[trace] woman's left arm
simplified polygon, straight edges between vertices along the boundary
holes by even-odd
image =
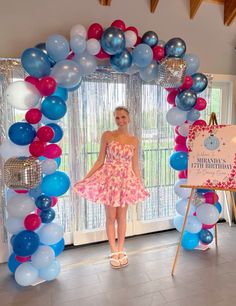
[[[134,154],[132,160],[132,168],[135,174],[138,178],[141,182],[142,180],[141,174],[140,172],[138,160],[139,160],[139,142],[137,138],[136,141],[134,150]]]

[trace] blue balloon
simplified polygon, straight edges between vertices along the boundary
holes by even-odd
[[[175,100],[176,106],[180,109],[184,111],[188,111],[192,109],[195,105],[197,101],[197,95],[192,91],[190,90],[186,90],[181,92],[176,96]]]
[[[185,54],[186,50],[186,45],[184,41],[180,38],[171,38],[165,45],[165,54],[169,57],[181,57]]]
[[[9,258],[8,261],[8,266],[9,270],[13,273],[15,273],[16,270],[19,265],[21,265],[21,262],[17,261],[16,259],[16,255],[13,253],[12,253]]]
[[[64,88],[57,86],[55,91],[52,95],[52,96],[56,96],[60,98],[64,101],[67,101],[68,97],[68,90],[65,88]]]
[[[104,51],[109,54],[112,55],[119,53],[121,53],[125,48],[125,38],[124,34],[119,28],[113,27],[108,27],[103,33],[101,39],[101,45]]]
[[[112,55],[110,58],[110,62],[113,69],[119,72],[126,72],[132,64],[132,57],[130,53],[126,48],[124,51],[118,54]]]
[[[8,133],[10,140],[14,143],[18,145],[28,145],[32,142],[36,135],[36,132],[32,125],[28,123],[24,122],[16,122],[10,126]]]
[[[43,101],[41,105],[41,110],[44,116],[52,120],[57,120],[61,118],[66,114],[67,108],[66,103],[60,98],[56,96],[47,96]]]
[[[48,55],[46,48],[46,44],[47,43],[43,42],[41,43],[40,43],[34,46],[34,48],[38,48],[39,49],[44,53],[46,54],[50,63],[51,67],[52,67],[54,66],[56,62]]]
[[[203,229],[199,232],[199,237],[200,241],[206,244],[210,244],[213,240],[213,236],[211,232],[209,230]]]
[[[54,159],[57,163],[59,169],[61,162],[61,157],[56,158]]]
[[[170,165],[173,169],[178,171],[185,170],[188,168],[188,156],[187,152],[178,151],[173,153],[172,154],[169,159]]]
[[[191,109],[187,114],[187,120],[193,122],[199,119],[201,115],[199,111],[195,109]]]
[[[35,205],[41,210],[46,210],[50,209],[52,204],[52,200],[51,197],[50,197],[46,195],[40,195],[35,201]]]
[[[40,212],[40,216],[42,223],[49,223],[53,221],[55,217],[56,214],[55,213],[54,209],[50,208],[51,209],[44,210]]]
[[[191,88],[194,92],[199,93],[203,91],[204,91],[208,84],[208,80],[206,76],[204,74],[200,73],[196,73],[192,75],[193,84]]]
[[[27,72],[29,74],[34,77],[39,78],[41,78],[50,74],[50,69],[51,67],[50,62],[48,57],[44,52],[37,48],[29,48],[24,51],[21,56],[21,63],[23,67]]]
[[[19,256],[26,257],[32,255],[37,249],[39,245],[39,235],[32,231],[24,230],[17,234],[16,235],[13,241],[13,252]]]
[[[29,190],[29,193],[30,197],[35,198],[35,199],[39,197],[42,193],[42,191],[41,184],[39,185],[35,188]],[[41,157],[39,157],[39,160],[41,160]]]
[[[64,239],[63,237],[58,243],[50,245],[50,247],[54,250],[55,256],[59,256],[62,252],[64,249],[65,244]]]
[[[46,125],[52,128],[54,132],[54,136],[52,140],[51,139],[50,143],[54,143],[58,142],[62,139],[63,135],[63,131],[61,127],[57,124],[53,123],[50,123]]]
[[[215,205],[219,213],[219,215],[222,211],[222,207],[220,203],[218,202],[217,201],[216,205]]]
[[[13,234],[10,239],[11,246],[12,244],[13,246],[13,242],[16,235],[14,234]]]
[[[141,39],[141,43],[147,44],[148,45],[152,48],[158,44],[158,35],[153,31],[146,31],[148,32],[144,33]]]
[[[142,68],[146,67],[151,64],[153,57],[153,53],[151,47],[146,44],[138,44],[134,49],[132,53],[133,61],[134,64],[139,67]]]
[[[69,189],[70,185],[70,180],[69,178],[65,173],[60,171],[57,171],[52,174],[48,175],[45,176],[42,181],[42,189],[44,193],[50,196],[60,196],[64,194]]]
[[[182,238],[182,247],[187,250],[193,250],[199,243],[199,238],[198,234],[188,233],[190,232],[185,231]]]
[[[199,58],[196,55],[192,54],[185,54],[183,57],[184,60],[186,64],[186,75],[191,75],[195,73],[196,73],[199,68],[200,64]]]
[[[56,62],[67,58],[68,54],[69,56],[70,49],[68,41],[61,35],[56,34],[54,35],[49,36],[46,42],[46,49],[50,57]]]

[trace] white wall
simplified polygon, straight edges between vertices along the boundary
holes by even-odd
[[[47,39],[49,35],[58,33],[68,37],[70,29],[73,25],[80,23],[87,27],[94,22],[98,22],[107,27],[114,19],[123,19],[127,25],[134,25],[143,33],[148,30],[154,30],[158,34],[160,38],[166,41],[171,38],[177,36],[183,38],[187,45],[187,52],[197,54],[201,61],[201,70],[211,73],[234,75],[236,74],[236,50],[234,49],[236,45],[236,21],[229,27],[223,26],[223,6],[207,3],[202,4],[193,21],[189,19],[189,0],[160,0],[155,14],[150,13],[149,6],[150,0],[112,0],[112,7],[105,7],[100,5],[98,0],[42,0],[38,1],[34,0],[22,0],[18,1],[10,0],[0,0],[0,57],[19,57],[23,50]]]

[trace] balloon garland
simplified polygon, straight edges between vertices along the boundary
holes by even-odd
[[[170,157],[170,166],[179,172],[180,181],[175,184],[174,190],[181,199],[176,204],[176,208],[179,215],[174,218],[175,227],[180,230],[186,208],[189,191],[179,187],[187,178],[187,148],[186,143],[189,126],[193,124],[206,124],[203,120],[199,120],[201,110],[205,109],[206,101],[197,95],[207,87],[207,80],[206,76],[198,72],[199,64],[198,56],[191,54],[186,54],[186,43],[180,38],[172,38],[166,43],[158,39],[158,35],[153,31],[148,31],[140,37],[137,28],[132,26],[127,27],[122,20],[115,20],[105,31],[99,23],[92,23],[87,30],[83,25],[78,24],[71,28],[69,42],[62,36],[57,34],[49,36],[46,43],[40,43],[27,49],[22,53],[21,60],[22,66],[29,75],[22,81],[18,81],[9,85],[6,91],[5,99],[14,108],[26,111],[25,122],[16,122],[9,127],[8,138],[3,141],[0,150],[2,157],[7,160],[5,166],[5,173],[9,172],[9,164],[14,166],[14,171],[19,173],[19,166],[25,175],[14,176],[8,180],[8,187],[15,189],[8,199],[7,207],[8,217],[5,228],[12,234],[11,242],[13,251],[8,260],[9,269],[15,276],[16,282],[23,287],[33,284],[39,278],[46,280],[52,280],[58,276],[60,269],[59,263],[55,258],[64,250],[63,228],[53,221],[55,217],[55,212],[53,208],[57,202],[57,197],[61,196],[69,189],[70,181],[66,174],[57,170],[62,152],[58,142],[63,138],[63,132],[58,122],[67,112],[66,101],[68,97],[68,92],[78,89],[81,83],[82,77],[95,72],[97,65],[97,61],[109,60],[111,66],[116,72],[132,74],[138,72],[142,80],[148,82],[153,81],[168,89],[167,102],[171,105],[171,109],[167,112],[166,118],[169,124],[176,126],[175,151]],[[202,190],[198,198],[199,206],[191,206],[187,227],[183,239],[183,248],[192,249],[201,241],[206,244],[211,241],[212,235],[209,230],[218,219],[217,211],[221,209],[220,204],[212,205],[212,192],[206,192],[202,197]],[[42,174],[40,184],[35,184],[33,179],[30,185],[26,178],[30,171],[32,178],[36,175],[31,166],[25,167],[26,160],[30,162],[40,162]]]

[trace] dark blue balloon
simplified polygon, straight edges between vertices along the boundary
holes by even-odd
[[[141,43],[144,43],[148,45],[152,48],[158,44],[158,35],[153,31],[147,31],[147,32],[143,34],[141,41]]]
[[[199,232],[198,236],[199,234],[199,237],[200,241],[206,244],[210,244],[213,240],[213,236],[211,232],[209,230],[203,229]]]
[[[178,151],[173,153],[172,154],[169,159],[170,166],[175,170],[179,171],[184,170],[186,170],[188,167],[188,156],[187,152]]]
[[[16,255],[13,253],[12,253],[9,258],[8,261],[8,266],[9,270],[13,273],[15,273],[16,270],[21,263],[22,262],[17,261],[16,259]]]
[[[35,199],[41,195],[42,194],[42,190],[41,185],[38,185],[36,188],[32,189],[29,190],[29,193],[30,197],[35,198]],[[40,161],[40,158],[39,159]]]
[[[127,49],[122,52],[118,54],[112,55],[110,58],[110,62],[113,69],[119,72],[125,72],[127,71],[130,66],[131,68],[132,62],[132,57],[129,51]]]
[[[199,188],[198,187],[197,192],[203,194],[207,192],[211,192],[213,190],[209,189],[201,189]]]
[[[220,203],[218,202],[217,201],[216,205],[215,205],[219,213],[223,212],[222,211],[222,207]]]
[[[42,42],[43,43],[40,43],[34,46],[35,48],[39,49],[44,53],[46,54],[50,63],[51,67],[53,67],[56,63],[48,54],[47,50],[46,49],[46,43]]]
[[[12,235],[10,239],[11,246],[12,244],[13,246],[13,242],[16,235]]]
[[[203,91],[204,91],[208,84],[208,80],[206,76],[204,74],[200,73],[196,73],[191,76],[193,81],[193,84],[191,88],[194,92],[199,93]]]
[[[65,88],[64,88],[57,86],[55,91],[52,95],[52,96],[56,96],[60,98],[64,101],[67,101],[68,97],[68,90]]]
[[[24,51],[21,56],[21,64],[28,74],[37,78],[41,78],[45,76],[50,75],[50,70],[51,66],[48,57],[44,52],[37,48],[29,48]]]
[[[37,249],[39,245],[39,235],[32,231],[25,230],[23,231],[22,231],[16,235],[13,241],[13,250],[16,255],[24,257],[31,256]]]
[[[46,210],[50,209],[52,204],[52,200],[51,197],[50,197],[46,195],[40,195],[35,201],[36,206],[41,210]]]
[[[65,243],[63,238],[57,243],[49,246],[54,250],[55,254],[55,256],[59,256],[61,254],[64,249],[64,247]]]
[[[47,96],[43,101],[41,105],[41,110],[44,116],[52,120],[57,120],[61,118],[66,114],[67,108],[66,103],[60,98],[56,96]]]
[[[42,223],[49,223],[53,221],[55,217],[55,212],[51,207],[50,209],[41,211],[40,214],[40,216]]]
[[[113,27],[108,27],[103,33],[101,39],[101,45],[104,51],[109,54],[112,55],[122,52],[125,48],[125,38],[124,34],[119,28]]]
[[[165,45],[165,54],[169,57],[181,57],[185,54],[186,50],[186,45],[184,41],[180,38],[171,38]]]
[[[193,91],[189,90],[187,90],[180,92],[176,97],[175,102],[177,107],[182,110],[184,111],[188,111],[192,109],[195,105],[197,101],[197,96]]]
[[[54,136],[52,140],[51,139],[50,143],[54,143],[58,142],[62,139],[63,135],[63,131],[61,127],[57,124],[53,123],[50,123],[46,125],[52,128],[54,132]]]
[[[63,172],[59,171],[57,171],[52,174],[48,175],[47,175],[43,178],[42,183],[42,189],[44,193],[50,196],[60,196],[65,193],[69,189],[70,185],[70,180],[68,176]]]
[[[24,122],[16,122],[10,126],[8,133],[10,140],[14,143],[18,145],[28,145],[32,142],[36,135],[36,132],[34,128],[31,124]]]

